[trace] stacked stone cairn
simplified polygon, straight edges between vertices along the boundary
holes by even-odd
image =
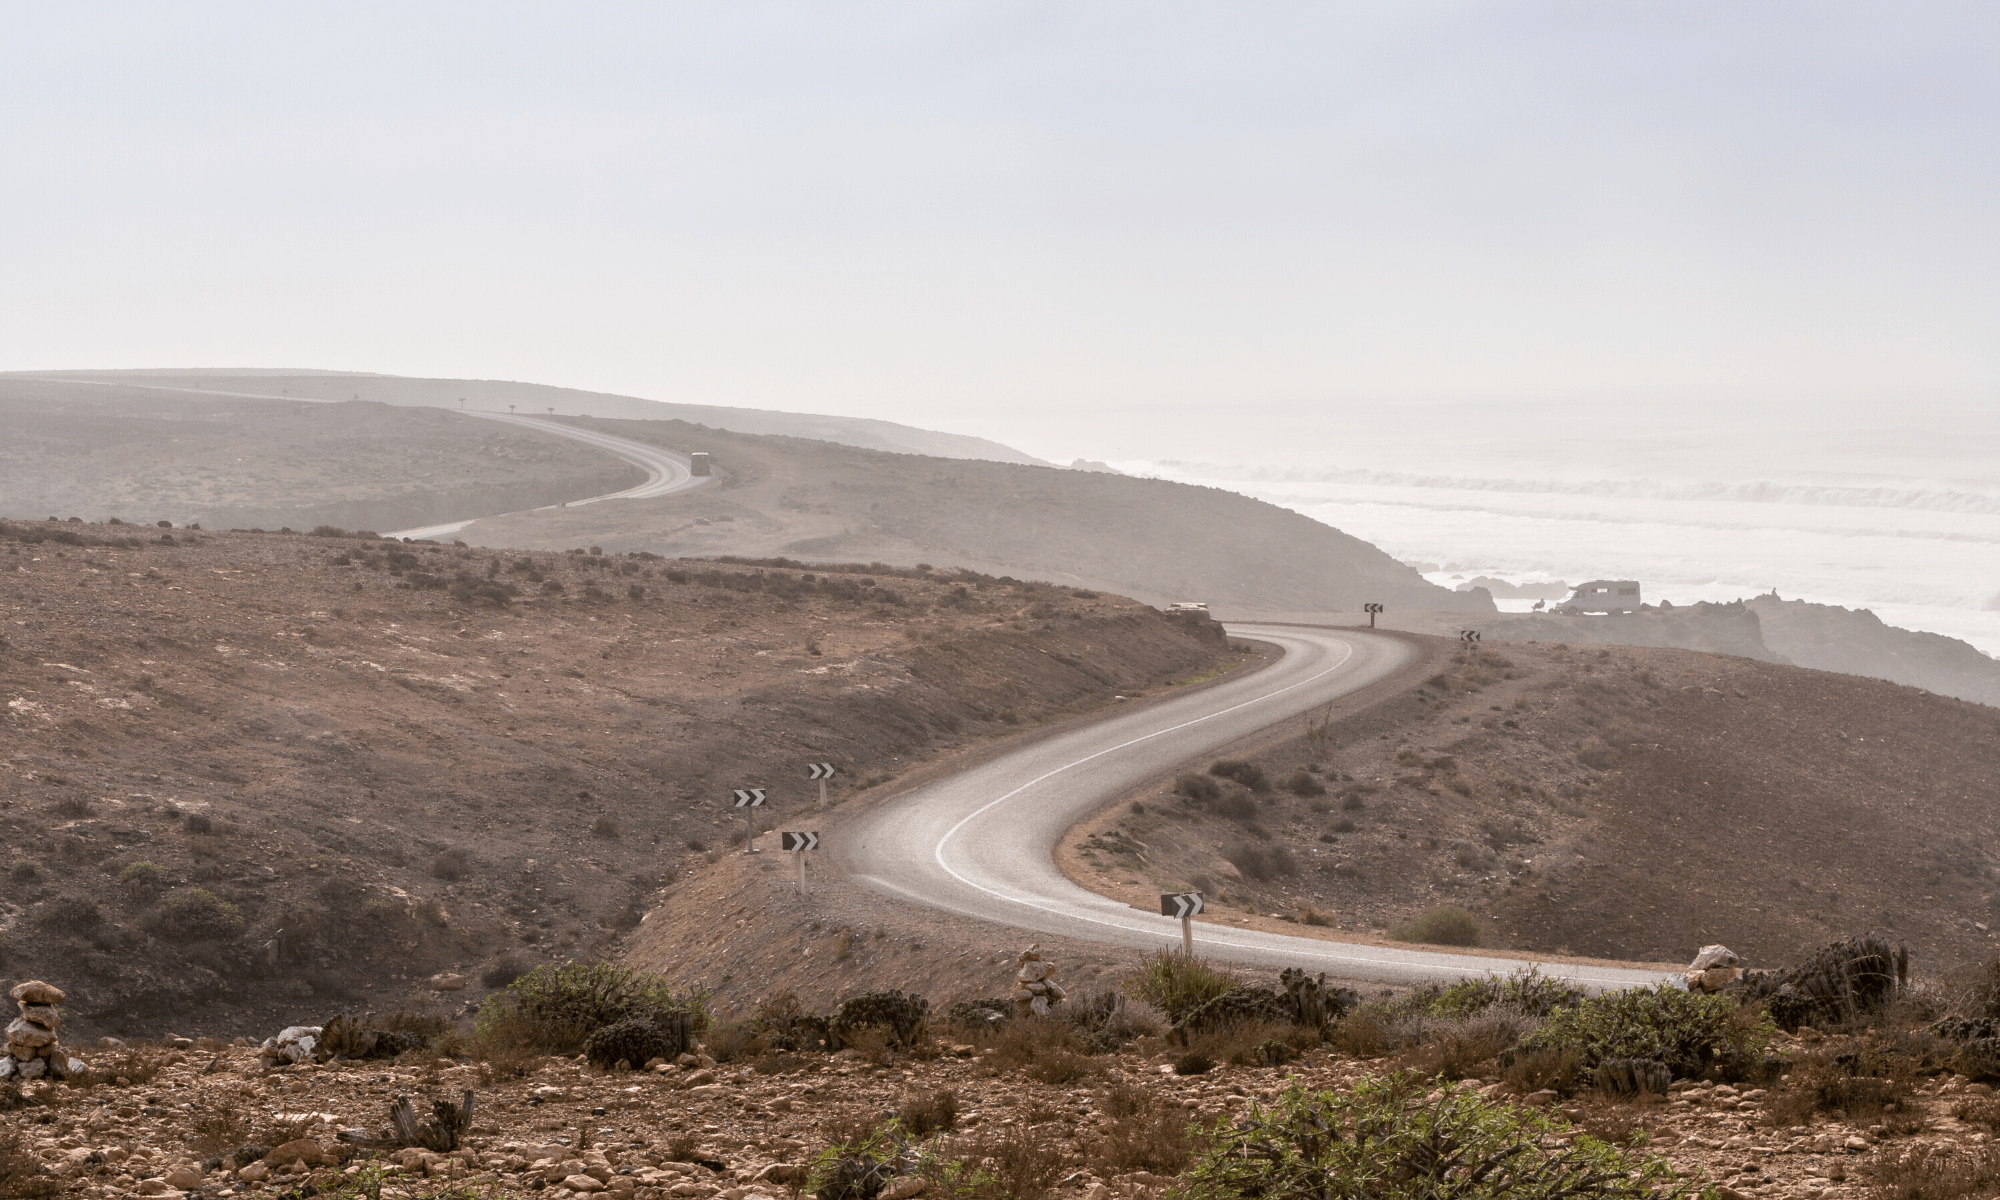
[[[1053,1005],[1062,1001],[1067,993],[1053,980],[1053,963],[1045,959],[1035,944],[1017,956],[1015,967],[1016,988],[1013,995],[1018,1016],[1048,1016]]]
[[[62,989],[35,979],[12,987],[10,995],[18,1004],[21,1014],[6,1027],[6,1054],[0,1057],[0,1080],[11,1079],[33,1080],[43,1078],[63,1080],[86,1069],[83,1062],[70,1056],[60,1044],[57,1031],[62,1021],[55,1006],[66,997]]]

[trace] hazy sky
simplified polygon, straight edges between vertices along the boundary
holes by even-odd
[[[1241,428],[1273,428],[1306,412],[1317,427],[1408,400],[1791,404],[1893,417],[1918,400],[2000,409],[2000,72],[1993,69],[2000,10],[1990,3],[1158,3],[482,3],[472,4],[8,4],[0,44],[0,367],[297,366],[530,380],[679,400],[863,414],[991,435],[1045,453],[1196,454],[1219,415]]]

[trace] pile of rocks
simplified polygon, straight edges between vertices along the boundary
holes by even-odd
[[[1685,972],[1684,980],[1689,991],[1699,993],[1717,993],[1744,976],[1741,958],[1724,946],[1716,944],[1702,947]]]
[[[18,1003],[21,1015],[6,1027],[6,1054],[0,1057],[0,1080],[15,1078],[30,1080],[46,1077],[61,1081],[85,1069],[83,1062],[70,1056],[60,1045],[57,1032],[62,1020],[55,1006],[66,997],[62,990],[43,981],[33,980],[14,986],[9,993]]]
[[[1053,980],[1053,964],[1042,957],[1037,945],[1028,948],[1017,957],[1015,974],[1016,986],[1013,996],[1018,1015],[1048,1016],[1053,1005],[1063,1000],[1066,994]]]

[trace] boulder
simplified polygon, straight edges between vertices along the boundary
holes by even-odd
[[[1712,944],[1701,948],[1686,970],[1690,972],[1702,972],[1715,967],[1739,967],[1743,964],[1741,958],[1726,947],[1718,944]]]
[[[184,1191],[199,1187],[203,1179],[202,1174],[194,1167],[181,1165],[168,1172],[164,1177],[165,1182],[174,1189]]]
[[[327,1165],[331,1160],[321,1146],[314,1140],[301,1138],[281,1144],[264,1156],[263,1162],[274,1166],[302,1162],[309,1166]]]

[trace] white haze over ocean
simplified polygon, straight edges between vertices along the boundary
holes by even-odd
[[[1428,578],[1451,587],[1482,573],[1517,583],[1607,577],[1639,578],[1649,600],[1724,601],[1765,593],[1871,610],[1889,624],[1962,638],[1989,654],[2000,655],[2000,430],[1992,413],[1969,407],[1848,413],[1830,429],[1817,426],[1808,409],[1750,424],[1711,411],[1696,418],[1676,407],[1560,411],[1552,407],[1465,405],[1402,409],[1291,440],[1263,439],[1267,449],[1230,437],[1224,453],[1112,461],[1122,471],[1236,490],[1301,512],[1379,545],[1401,559],[1440,565]],[[1524,609],[1531,601],[1500,601],[1502,609]]]

